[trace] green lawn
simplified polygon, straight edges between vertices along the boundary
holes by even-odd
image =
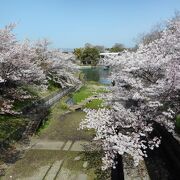
[[[77,104],[82,101],[86,99],[87,98],[91,97],[93,95],[97,95],[101,93],[105,93],[108,92],[104,87],[103,85],[93,81],[90,81],[84,85],[81,89],[76,92],[72,94],[72,98],[74,102],[75,103]]]
[[[103,100],[101,99],[93,99],[92,101],[87,103],[85,106],[85,108],[96,109],[102,108],[102,106]]]
[[[88,86],[83,86],[80,90],[74,93],[72,97],[74,102],[77,103],[78,103],[93,95],[92,89],[87,87]]]

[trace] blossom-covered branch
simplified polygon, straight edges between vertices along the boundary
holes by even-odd
[[[105,156],[103,159],[105,169],[115,165],[114,160],[117,154],[122,155],[126,153],[132,156],[136,166],[140,160],[147,156],[147,149],[153,149],[159,146],[161,138],[152,136],[154,122],[158,123],[170,132],[174,133],[175,116],[180,112],[180,19],[179,17],[168,22],[167,26],[161,33],[161,37],[147,44],[140,44],[137,50],[134,52],[125,51],[119,55],[112,57],[105,56],[101,63],[107,66],[111,66],[112,72],[111,78],[114,86],[110,87],[111,93],[104,95],[107,103],[111,108],[111,109],[88,110],[86,118],[81,124],[81,128],[94,128],[96,131],[96,139],[101,140],[103,145],[102,146],[105,152]]]

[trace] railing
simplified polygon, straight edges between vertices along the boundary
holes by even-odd
[[[31,104],[23,108],[22,112],[22,116],[29,117],[29,122],[27,126],[23,126],[14,131],[10,133],[8,137],[2,140],[0,140],[0,149],[2,149],[12,142],[14,140],[18,140],[22,138],[27,138],[28,136],[33,134],[39,127],[45,118],[46,117],[47,117],[49,108],[63,97],[71,92],[76,90],[79,86],[72,86],[74,87],[70,87],[66,88],[40,100],[38,100]]]
[[[54,93],[54,94],[42,99],[43,100],[38,101],[33,108],[32,107],[30,112],[29,110],[28,116],[30,116],[31,121],[29,126],[24,133],[24,137],[26,138],[28,136],[33,134],[40,126],[43,122],[43,121],[48,114],[50,112],[48,111],[51,106],[57,102],[64,96],[70,93],[71,92],[76,90],[79,86],[72,86],[74,87],[70,87],[63,89],[65,90],[58,92],[60,93]],[[26,115],[27,117],[27,114]]]
[[[26,106],[22,109],[22,114],[25,115],[26,115],[31,112],[36,113],[37,110],[42,107],[48,107],[52,105],[56,102],[62,97],[66,94],[67,94],[76,89],[76,87],[72,86],[74,87],[71,87],[65,88],[61,90],[54,93],[53,94],[41,99],[34,102],[33,103]]]

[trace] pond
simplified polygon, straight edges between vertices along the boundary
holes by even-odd
[[[80,69],[80,71],[84,74],[85,78],[84,76],[85,81],[92,81],[97,82],[103,85],[109,85],[111,84],[111,80],[109,79],[110,75],[110,69],[104,66],[90,67],[92,66],[87,67],[89,66],[81,66]],[[73,105],[74,103],[73,99],[71,98],[70,98],[65,102],[69,105]]]
[[[110,71],[109,68],[107,68],[102,66],[99,66],[95,67],[82,67],[80,70],[84,73],[85,77],[85,80],[88,81],[93,81],[98,82],[102,84],[108,85],[111,84],[111,80],[109,79],[108,79],[110,75]]]

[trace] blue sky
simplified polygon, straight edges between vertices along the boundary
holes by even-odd
[[[14,32],[20,40],[27,38],[34,40],[46,37],[52,42],[54,47],[61,48],[69,48],[82,47],[86,42],[98,45],[106,45],[104,46],[109,47],[116,43],[123,43],[127,46],[132,46],[137,35],[144,32],[147,32],[157,23],[167,19],[173,16],[175,10],[180,10],[180,0],[0,0],[0,28],[12,22],[16,22],[17,26]]]

